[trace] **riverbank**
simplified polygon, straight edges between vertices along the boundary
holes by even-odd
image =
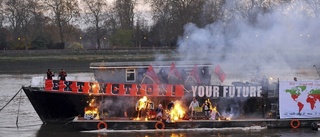
[[[109,49],[107,50],[81,50],[77,51],[73,50],[34,50],[12,51],[0,51],[0,74],[34,74],[45,73],[49,67],[51,69],[55,72],[58,72],[61,68],[65,69],[68,73],[91,72],[89,65],[92,62],[99,62],[103,61],[107,62],[124,61],[151,61],[156,59],[159,54],[163,55],[163,60],[175,60],[179,57],[172,54],[174,49]]]

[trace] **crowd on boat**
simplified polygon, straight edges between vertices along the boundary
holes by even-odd
[[[188,107],[183,107],[183,105],[181,101],[171,101],[167,104],[166,108],[160,103],[158,104],[156,108],[154,108],[154,103],[149,99],[147,99],[144,95],[144,97],[137,101],[135,107],[137,115],[136,114],[137,119],[149,119],[166,120],[166,122],[170,122],[178,120],[186,120],[201,119],[214,120],[222,118],[220,114],[217,110],[216,105],[212,105],[209,98],[202,104],[200,104],[198,100],[194,97],[190,103]]]
[[[65,70],[64,69],[60,69],[60,71],[58,75],[58,79],[61,80],[66,80],[67,74]],[[51,79],[55,76],[53,71],[50,69],[48,69],[46,75],[47,73],[47,79],[49,80],[53,80]]]

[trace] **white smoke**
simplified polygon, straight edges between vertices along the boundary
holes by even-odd
[[[310,5],[302,2],[289,3],[291,4],[280,5],[267,12],[259,12],[255,21],[253,22],[235,15],[227,21],[218,21],[212,24],[209,24],[202,28],[191,23],[184,25],[184,34],[179,38],[178,43],[179,47],[178,49],[179,53],[184,55],[182,60],[190,61],[208,60],[215,64],[219,64],[226,74],[227,77],[223,85],[230,84],[234,81],[251,82],[252,78],[266,76],[275,80],[293,80],[293,77],[298,77],[299,80],[308,79],[317,79],[319,78],[313,66],[320,64],[318,60],[320,51],[320,18],[310,10]],[[233,98],[234,103],[230,103],[230,99],[221,99],[219,102],[221,114],[228,117],[239,116],[243,114],[244,108],[242,105],[248,98]],[[227,12],[237,8],[233,0],[228,1],[225,6]],[[216,84],[220,81],[217,80],[212,83]],[[258,113],[261,117],[261,112]]]
[[[178,43],[179,47],[178,52],[185,55],[182,60],[210,60],[215,64],[219,64],[227,75],[226,83],[233,81],[234,79],[243,80],[248,80],[254,73],[258,72],[269,77],[273,77],[284,80],[291,80],[298,75],[301,80],[304,75],[299,75],[301,70],[310,70],[311,76],[305,76],[305,79],[313,79],[317,78],[316,71],[312,65],[320,64],[318,60],[320,49],[319,47],[320,43],[320,19],[310,12],[310,5],[303,3],[291,3],[288,5],[280,5],[264,14],[259,14],[255,22],[249,24],[247,20],[235,17],[227,21],[222,21],[207,25],[201,29],[194,24],[190,23],[185,25],[184,35],[180,37]],[[235,5],[229,4],[226,7],[230,9],[236,8]],[[228,3],[233,3],[229,1]]]
[[[109,117],[124,116],[124,112],[126,112],[130,113],[134,111],[134,108],[136,100],[135,98],[124,98],[120,97],[118,98],[116,97],[111,99],[112,98],[102,99],[104,100],[99,103],[101,103],[100,110],[103,114],[103,117]],[[134,114],[130,114],[131,117],[135,115]]]

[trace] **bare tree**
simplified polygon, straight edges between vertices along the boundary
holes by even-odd
[[[82,0],[85,2],[86,6],[85,10],[86,8],[87,10],[85,11],[86,15],[86,19],[89,23],[93,24],[93,25],[95,29],[95,34],[96,44],[98,45],[98,49],[102,48],[101,47],[101,40],[104,36],[104,33],[101,31],[103,26],[104,20],[106,19],[106,15],[108,10],[106,1],[96,0]]]
[[[314,14],[314,16],[319,17],[320,13],[320,0],[305,0],[309,5],[311,10]]]
[[[5,11],[3,5],[3,0],[0,0],[0,49],[3,50],[1,49],[5,49],[7,48],[7,44],[6,37],[8,37],[8,33],[7,35],[8,30],[5,27],[4,29],[4,24],[3,26],[5,19]]]
[[[115,3],[115,12],[117,13],[117,17],[118,17],[121,28],[122,29],[133,29],[134,19],[134,10],[136,3],[136,1],[134,0],[116,0]]]
[[[60,43],[64,45],[65,41],[64,40],[64,27],[68,25],[69,25],[73,18],[74,19],[76,18],[74,17],[79,17],[79,10],[78,1],[76,0],[46,0],[45,3],[48,8],[51,12],[53,14],[56,26],[59,28],[60,42]]]
[[[8,23],[10,24],[10,28],[12,29],[15,34],[20,35],[21,28],[23,21],[24,18],[26,13],[26,5],[24,1],[22,0],[13,0],[11,1],[7,1],[5,4],[5,15],[7,18]]]
[[[264,14],[269,12],[272,7],[274,7],[281,3],[290,3],[291,0],[242,0],[240,1],[230,1],[226,2],[227,7],[226,12],[228,12],[227,16],[223,17],[226,19],[229,19],[236,18],[244,20],[253,25],[257,22],[257,18],[259,14]]]
[[[2,5],[3,1],[4,0],[0,0],[0,28],[4,27],[3,26],[4,21],[5,17],[4,14],[3,3]]]
[[[155,35],[159,35],[162,45],[174,45],[174,42],[177,40],[178,36],[182,34],[184,25],[191,22],[196,24],[199,25],[201,21],[201,14],[205,0],[196,0],[198,1],[192,0],[149,0],[150,3],[154,14],[153,18],[155,21],[155,25],[153,28],[154,32],[155,30]]]
[[[171,2],[174,18],[179,21],[176,22],[178,26],[184,26],[184,24],[186,24],[190,22],[192,22],[196,24],[199,24],[200,22],[200,17],[203,7],[204,3],[205,5],[205,0],[196,0],[198,1],[192,0],[172,0]]]
[[[155,23],[151,31],[151,37],[156,40],[156,38],[159,42],[158,41],[157,45],[164,46],[169,46],[170,44],[171,39],[173,35],[171,32],[170,24],[171,24],[173,20],[173,16],[170,4],[170,0],[149,0],[150,4],[152,8],[153,14],[153,19]]]
[[[140,49],[143,46],[150,46],[148,32],[147,20],[140,15],[142,14],[135,14],[137,15],[137,19],[135,27],[134,38],[135,46],[139,47]]]
[[[234,12],[236,13],[233,15],[239,15],[236,17],[239,17],[252,23],[255,22],[256,17],[259,12],[261,5],[260,5],[261,0],[245,0],[241,1],[234,1],[235,7]]]
[[[201,21],[202,25],[200,26],[206,26],[204,25],[210,24],[223,19],[224,14],[223,5],[224,5],[226,0],[206,0],[202,10],[203,10],[202,12]]]
[[[10,25],[10,27],[12,31],[13,37],[11,40],[11,45],[16,47],[17,48],[23,48],[28,49],[29,46],[30,48],[30,38],[28,34],[28,27],[29,21],[31,17],[30,10],[28,7],[28,1],[20,0],[10,0],[6,2],[5,3],[5,14],[7,18],[7,20]]]
[[[34,42],[38,40],[39,39],[44,38],[44,35],[43,30],[47,22],[45,22],[44,10],[43,1],[41,0],[25,0],[27,3],[27,5],[26,5],[29,12],[28,13],[28,17],[24,19],[24,24],[26,24],[26,26],[23,31],[25,36],[29,38],[30,42],[30,47],[33,48],[46,48],[47,45],[42,43],[43,44],[35,44],[31,43]]]
[[[114,27],[114,31],[112,34],[112,35],[109,40],[114,46],[118,45],[119,46],[126,46],[124,47],[132,46],[133,44],[134,17],[135,17],[134,9],[136,5],[136,0],[115,0],[114,5],[115,5],[111,14],[110,20],[111,21],[107,23],[111,23]]]

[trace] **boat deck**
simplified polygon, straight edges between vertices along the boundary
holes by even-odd
[[[256,126],[268,128],[312,128],[312,124],[316,124],[318,126],[320,122],[320,119],[281,119],[259,118],[240,118],[228,120],[211,120],[203,119],[183,120],[179,120],[172,122],[168,122],[164,120],[161,121],[157,120],[135,120],[127,118],[108,119],[96,120],[97,119],[90,120],[86,120],[83,118],[76,118],[72,123],[78,128],[82,130],[95,130],[103,128],[115,130],[130,130],[153,129],[176,129],[199,128],[219,128],[242,127],[251,127]]]

